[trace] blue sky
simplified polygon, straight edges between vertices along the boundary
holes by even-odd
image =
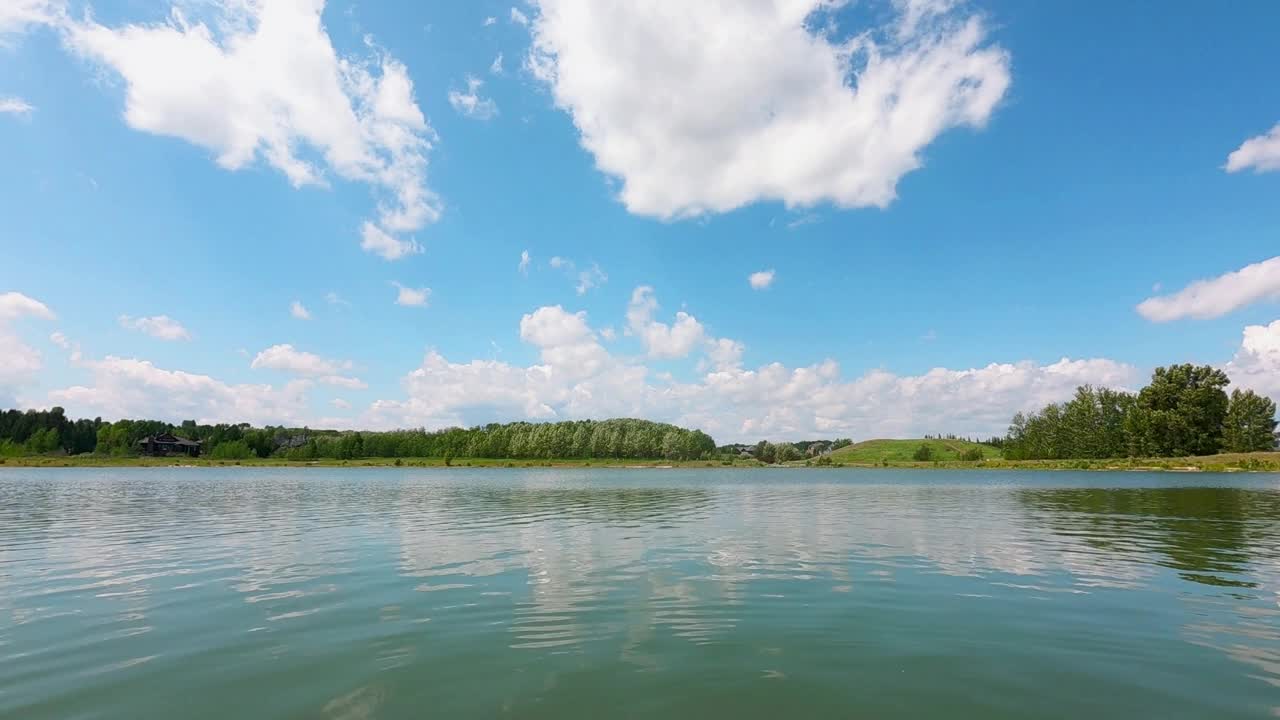
[[[718,440],[998,432],[1013,412],[1062,398],[1084,381],[1137,388],[1154,365],[1190,361],[1227,367],[1235,382],[1280,397],[1280,171],[1279,6],[1259,1],[1164,15],[1135,5],[908,0],[829,6],[814,2],[597,5],[556,0],[534,3],[70,2],[20,0],[0,14],[0,316],[0,405],[63,406],[72,414],[363,427],[443,426],[493,420],[641,416],[706,427]],[[769,270],[772,282],[754,288],[748,277]]]

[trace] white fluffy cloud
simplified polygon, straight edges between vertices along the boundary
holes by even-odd
[[[570,114],[600,170],[623,181],[619,198],[631,212],[665,219],[728,211],[759,200],[780,200],[792,207],[831,202],[841,207],[886,206],[894,199],[899,178],[922,165],[922,151],[942,133],[956,126],[982,127],[1010,85],[1009,54],[989,43],[982,19],[959,8],[959,3],[930,0],[896,0],[886,26],[844,28],[840,2],[809,0],[601,3],[588,0],[537,0],[527,68],[550,87],[556,105]]]
[[[200,422],[249,422],[257,424],[304,424],[307,419],[307,392],[312,384],[307,380],[292,381],[279,389],[270,385],[228,384],[207,375],[162,369],[145,360],[108,356],[100,360],[81,360],[79,364],[90,371],[92,382],[88,385],[77,385],[49,392],[49,403],[65,406],[70,416],[117,418],[151,418],[175,421],[194,419]]]
[[[0,114],[7,114],[23,116],[28,116],[36,109],[31,104],[19,97],[0,97]]]
[[[1213,278],[1196,281],[1176,293],[1148,298],[1137,306],[1137,310],[1143,317],[1156,322],[1165,322],[1186,318],[1215,318],[1260,301],[1280,299],[1280,255]]]
[[[28,317],[46,320],[55,320],[55,315],[44,303],[17,292],[0,293],[0,407],[11,407],[17,404],[18,391],[33,381],[43,365],[40,352],[22,341],[11,329],[11,324],[22,318]]]
[[[1248,139],[1237,149],[1228,156],[1225,168],[1228,172],[1236,172],[1250,168],[1257,172],[1263,172],[1280,170],[1280,124],[1276,124],[1268,133]]]
[[[1233,384],[1270,396],[1280,402],[1280,319],[1267,325],[1251,325],[1244,329],[1241,347],[1225,368]]]
[[[402,306],[417,307],[423,307],[427,305],[431,292],[431,288],[416,288],[408,287],[393,281],[391,284],[397,288],[397,296],[395,303]]]
[[[352,389],[363,389],[368,386],[360,379],[340,374],[351,369],[352,365],[351,361],[341,361],[325,358],[312,353],[298,350],[290,344],[277,344],[258,353],[249,365],[254,369],[273,369],[296,375],[314,379],[325,384]]]
[[[677,312],[674,322],[670,325],[654,320],[653,315],[659,306],[652,287],[642,285],[634,290],[627,310],[627,332],[639,338],[649,356],[656,358],[685,358],[706,339],[705,329],[695,317],[683,311]]]
[[[21,293],[11,292],[0,293],[0,327],[22,317],[34,317],[49,320],[56,319],[54,313],[43,303]]]
[[[497,114],[497,105],[491,98],[485,98],[480,95],[480,90],[483,84],[482,80],[473,76],[467,76],[467,91],[461,91],[456,89],[449,91],[448,100],[454,110],[467,117],[482,120],[490,119]]]
[[[189,340],[191,336],[187,329],[179,322],[166,315],[134,318],[128,315],[121,315],[118,319],[119,324],[124,328],[141,332],[156,338],[170,341]],[[294,306],[301,307],[296,301]]]
[[[311,317],[310,311],[298,300],[293,300],[290,306],[290,315],[296,319],[305,320],[309,320]]]
[[[413,86],[405,66],[380,50],[375,59],[337,55],[322,23],[323,0],[265,0],[261,2],[231,2],[191,7],[217,10],[207,22],[189,19],[177,8],[166,23],[107,27],[90,19],[64,22],[66,43],[78,53],[116,72],[126,84],[125,121],[136,130],[180,138],[213,151],[220,166],[234,171],[262,160],[283,173],[295,186],[327,185],[327,173],[372,187],[378,202],[376,228],[384,235],[416,230],[440,216],[440,202],[426,184],[427,155],[436,137],[413,98]],[[366,224],[364,247],[368,248],[371,222]]]
[[[776,272],[772,269],[751,273],[748,278],[749,284],[752,289],[759,290],[766,289],[772,285]]]
[[[660,340],[706,353],[706,371],[694,381],[682,382],[654,372],[633,359],[612,355],[601,345],[584,312],[572,313],[553,305],[524,316],[520,322],[521,338],[539,349],[539,362],[526,368],[497,361],[452,362],[433,350],[403,381],[406,399],[377,401],[361,420],[379,426],[471,424],[518,417],[543,420],[586,417],[637,416],[701,427],[721,441],[769,438],[910,436],[943,431],[978,434],[1001,433],[1013,413],[1069,397],[1076,386],[1085,383],[1128,388],[1139,378],[1133,367],[1105,359],[1062,360],[1042,366],[1033,362],[1001,363],[965,370],[935,369],[919,376],[901,376],[878,369],[845,381],[833,360],[794,369],[775,363],[752,370],[742,368],[742,344],[728,339],[709,341],[698,332],[698,341],[670,340],[677,327],[693,327],[677,320]],[[651,291],[639,292],[637,325],[647,331],[651,326]]]

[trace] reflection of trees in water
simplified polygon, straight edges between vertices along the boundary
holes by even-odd
[[[417,506],[432,512],[443,512],[455,519],[479,520],[488,519],[501,523],[546,517],[612,522],[651,522],[657,520],[681,520],[712,504],[712,495],[708,491],[696,488],[603,488],[581,487],[474,487],[408,488],[402,496],[401,508]]]
[[[1181,487],[1108,489],[1094,488],[1021,489],[1015,495],[1050,532],[1081,541],[1122,561],[1147,562],[1140,554],[1157,552],[1165,558],[1158,563],[1178,571],[1181,578],[1194,582],[1219,586],[1253,588],[1257,583],[1239,578],[1257,566],[1272,567],[1280,553],[1280,493],[1238,488]]]

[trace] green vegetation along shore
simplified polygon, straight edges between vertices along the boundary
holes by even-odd
[[[959,439],[926,438],[922,439],[880,439],[864,441],[834,451],[829,455],[831,462],[849,464],[878,464],[887,461],[893,463],[916,462],[930,464],[935,461],[939,462],[960,461],[971,463],[976,460],[993,460],[1002,458],[1000,450],[992,445]],[[922,453],[921,447],[929,449]],[[928,454],[927,458],[916,458]]]
[[[675,468],[726,468],[749,469],[785,468],[906,468],[919,469],[1048,470],[1211,472],[1280,472],[1280,452],[1255,452],[1179,457],[1054,460],[1010,460],[994,457],[977,461],[962,460],[955,457],[926,461],[879,456],[874,459],[845,456],[835,460],[824,458],[770,464],[747,458],[728,458],[712,460],[622,459],[504,459],[482,458],[446,459],[442,457],[398,458],[372,457],[349,459],[290,460],[286,458],[252,458],[232,460],[203,457],[174,457],[116,456],[93,454],[73,455],[32,455],[0,457],[0,468],[79,467],[272,467],[295,468],[320,467],[403,467],[407,468],[450,467],[531,468],[535,467],[664,469]],[[922,439],[875,440],[867,443],[891,443],[900,447],[915,448],[929,441]]]

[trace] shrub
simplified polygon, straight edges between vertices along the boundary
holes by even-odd
[[[963,461],[967,461],[971,462],[976,461],[981,461],[983,458],[983,453],[981,449],[976,447],[972,447],[967,449],[960,454],[959,459]]]
[[[921,444],[913,454],[913,460],[923,462],[934,460],[934,452],[932,447],[927,444]]]
[[[210,457],[216,459],[225,459],[229,460],[246,459],[250,457],[251,451],[247,444],[242,440],[236,440],[234,441],[222,442],[214,446],[210,453]]]

